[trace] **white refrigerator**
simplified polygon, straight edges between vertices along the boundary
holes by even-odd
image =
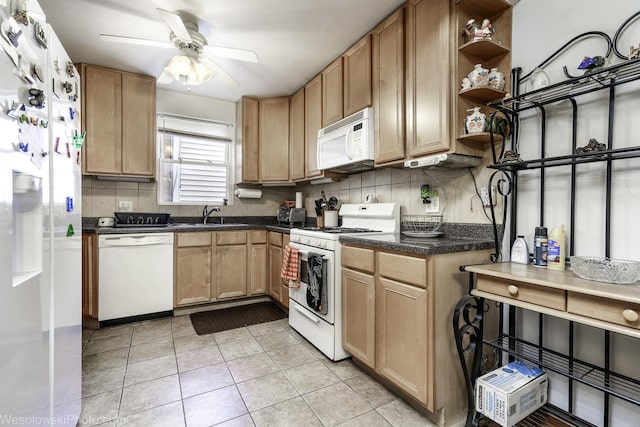
[[[80,82],[76,71],[35,0],[27,1],[0,1],[1,34],[0,39],[0,228],[0,424],[37,425],[76,425],[80,416],[82,323],[81,310],[81,189],[80,156],[82,137],[80,130]]]

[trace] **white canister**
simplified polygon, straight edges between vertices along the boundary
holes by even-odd
[[[336,210],[331,211],[327,210],[328,211],[324,211],[324,226],[327,227],[337,227],[338,225],[338,211]]]
[[[99,217],[98,220],[97,225],[100,227],[113,227],[115,224],[115,219],[112,217]]]

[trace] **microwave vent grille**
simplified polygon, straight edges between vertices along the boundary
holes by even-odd
[[[328,126],[319,130],[319,137],[326,135],[326,134],[341,128],[360,121],[370,116],[369,114],[370,107],[363,110],[359,111]]]

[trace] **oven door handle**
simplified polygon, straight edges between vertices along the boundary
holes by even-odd
[[[299,254],[302,255],[303,258],[307,258],[307,257],[309,253],[308,251],[300,250],[299,249]],[[323,260],[327,260],[329,259],[328,257],[323,255],[322,258]]]
[[[295,310],[296,310],[305,317],[313,322],[317,324],[319,323],[319,319],[318,319],[311,315],[306,312],[307,311],[301,308],[296,305],[294,305]]]

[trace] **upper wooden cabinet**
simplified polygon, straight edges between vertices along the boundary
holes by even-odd
[[[373,32],[372,53],[373,98],[375,125],[375,160],[376,164],[405,159],[405,90],[404,67],[404,9],[400,8],[379,25]]]
[[[304,115],[305,137],[305,147],[306,155],[305,159],[306,175],[308,178],[321,176],[322,171],[318,169],[317,158],[317,144],[318,132],[322,127],[322,76],[318,75],[305,85],[305,108]]]
[[[260,181],[259,166],[259,100],[254,98],[246,97],[242,97],[236,104],[236,119],[238,123],[236,127],[236,142],[241,152],[240,156],[241,162],[238,166],[239,169],[238,174],[240,182],[256,183]]]
[[[278,97],[274,98],[261,99],[259,102],[260,106],[259,118],[260,126],[259,144],[260,160],[260,172],[261,182],[285,181],[289,181],[289,97]]]
[[[290,180],[300,180],[305,178],[305,165],[306,163],[305,152],[305,90],[303,86],[295,94],[291,96],[290,103],[290,158],[289,162],[290,176]]]
[[[352,114],[372,105],[372,36],[369,33],[343,54],[343,69],[344,86],[343,90],[344,114],[344,118]]]
[[[407,157],[411,157],[450,150],[451,146],[451,138],[450,123],[452,110],[451,83],[451,45],[452,31],[450,27],[450,0],[409,0],[406,4],[405,26],[406,32],[406,71]]]
[[[83,153],[83,175],[109,175],[153,178],[155,174],[156,94],[155,78],[84,64],[80,64],[82,91],[82,126],[87,132]]]
[[[343,58],[339,57],[324,70],[321,72],[322,80],[322,127],[325,127],[343,118]]]
[[[325,127],[345,117],[372,105],[372,38],[371,34],[367,34],[343,54],[322,71],[322,127]]]

